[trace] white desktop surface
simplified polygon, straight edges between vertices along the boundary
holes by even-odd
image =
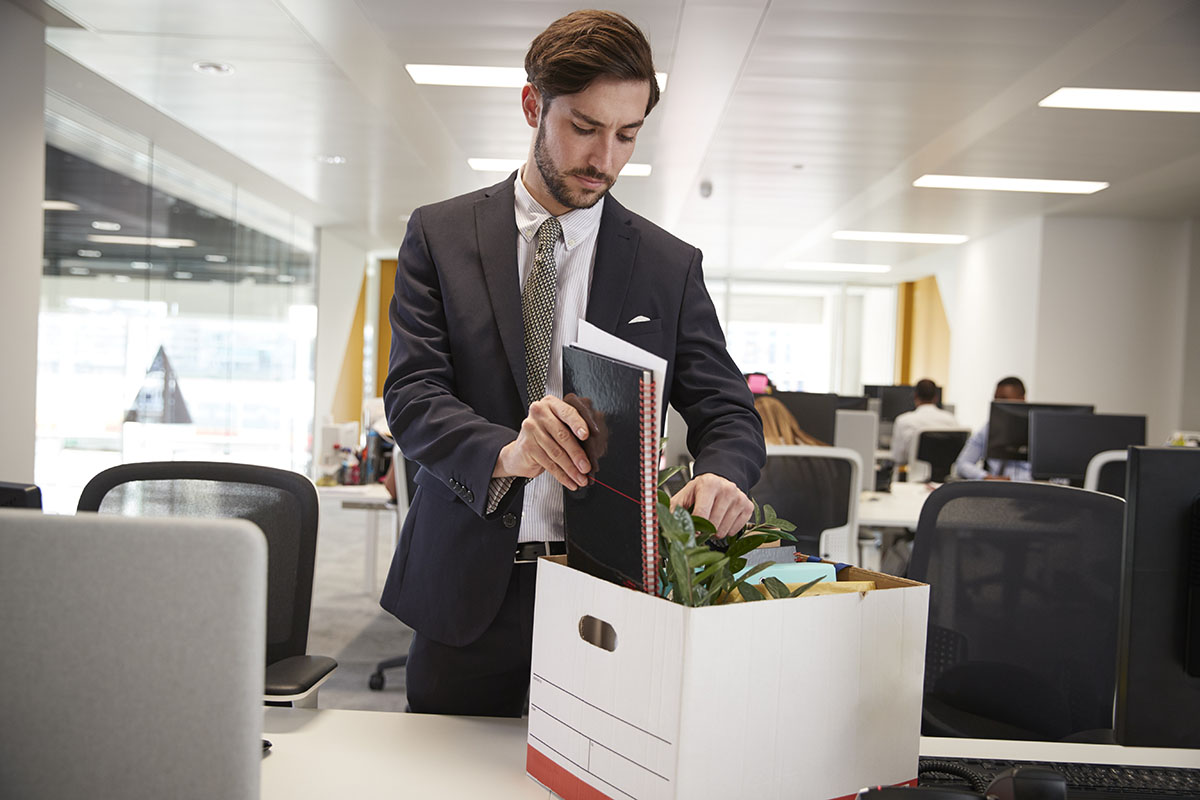
[[[860,498],[858,514],[858,521],[860,528],[896,527],[915,529],[919,520],[921,510],[925,501],[933,490],[930,484],[924,483],[893,482],[890,492],[863,492]]]
[[[525,774],[527,720],[444,716],[390,712],[325,709],[266,708],[262,736],[272,742],[272,749],[263,757],[261,800],[330,800],[336,798],[395,800],[402,797],[425,798],[487,798],[491,800],[546,800],[551,793]]]
[[[491,800],[547,800],[552,795],[524,773],[528,720],[410,714],[395,712],[266,708],[263,736],[273,743],[272,751],[263,758],[261,800],[326,800],[351,796],[359,800],[394,800],[399,797],[442,798],[487,798]],[[1200,750],[1131,748],[1109,745],[920,737],[920,755],[931,756],[1139,765],[1200,768]]]

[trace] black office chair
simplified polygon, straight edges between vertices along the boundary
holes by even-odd
[[[1111,741],[1116,676],[1118,615],[1125,503],[1122,499],[1066,486],[1015,482],[966,481],[947,484],[935,490],[923,504],[907,576],[931,585],[922,732],[932,736],[1042,740]]]
[[[395,470],[395,484],[397,492],[397,533],[396,540],[398,546],[401,525],[409,504],[416,494],[416,485],[413,479],[418,468],[418,464],[403,456],[398,446],[394,446],[392,460]],[[375,670],[368,678],[368,687],[374,691],[382,691],[385,686],[385,674],[387,670],[407,667],[407,654],[392,657],[377,663]]]
[[[1086,470],[1084,488],[1124,498],[1126,486],[1128,450],[1111,450],[1100,452],[1090,460]]]
[[[924,462],[929,465],[929,481],[937,483],[945,482],[957,458],[970,436],[970,429],[932,429],[919,432],[913,453],[916,461]]]
[[[767,445],[767,461],[750,495],[759,505],[771,505],[779,517],[795,524],[795,551],[846,562],[854,561],[858,535],[857,510],[860,493],[860,458],[856,452],[843,448],[800,445]]]
[[[265,698],[266,703],[315,707],[317,690],[338,665],[333,658],[306,654],[318,523],[318,497],[311,480],[297,473],[263,466],[220,462],[167,461],[124,464],[98,473],[83,489],[77,511],[140,516],[168,516],[240,518],[253,522],[262,530],[268,541],[268,578]]]

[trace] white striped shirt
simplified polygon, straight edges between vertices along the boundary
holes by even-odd
[[[573,342],[577,335],[579,319],[585,316],[595,256],[597,239],[604,199],[590,208],[574,209],[558,217],[564,237],[554,245],[557,270],[557,290],[546,394],[562,397],[562,347]],[[523,503],[519,541],[563,541],[563,487],[548,473],[544,473],[526,484]],[[520,286],[522,286],[532,266],[537,245],[536,234],[542,223],[551,215],[532,196],[524,184],[519,170],[515,183],[515,218],[519,235],[517,256]]]

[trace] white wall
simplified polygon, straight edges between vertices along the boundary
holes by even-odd
[[[318,232],[317,300],[318,313],[315,375],[314,438],[319,439],[323,420],[331,413],[335,394],[368,257],[368,253],[345,239],[329,228],[322,228]],[[325,452],[322,441],[314,441],[314,455]]]
[[[44,24],[9,3],[0,1],[0,74],[8,77],[0,83],[0,175],[4,177],[0,200],[0,240],[4,245],[4,263],[0,267],[0,385],[4,386],[0,399],[0,480],[33,482],[34,464],[37,353],[37,322],[42,267],[44,163]]]
[[[989,237],[973,241],[938,255],[935,270],[950,329],[950,371],[946,400],[956,405],[956,415],[962,424],[974,428],[984,423],[997,380],[1013,374],[1023,379],[1032,393],[1036,391],[1035,368],[1043,220],[1031,217]]]
[[[1200,431],[1200,218],[1194,218],[1188,221],[1189,257],[1188,299],[1186,313],[1186,328],[1181,368],[1183,373],[1180,427],[1185,430]]]
[[[1036,370],[1036,400],[1095,403],[1098,412],[1147,414],[1147,443],[1162,443],[1170,431],[1179,427],[1182,386],[1183,345],[1186,327],[1189,226],[1185,221],[1141,220],[1118,218],[1046,218],[1044,226]]]

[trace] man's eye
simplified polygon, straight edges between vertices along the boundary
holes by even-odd
[[[619,140],[626,143],[633,143],[635,140],[635,135],[629,135],[619,134],[618,137]]]
[[[581,135],[588,135],[594,132],[592,129],[586,129],[582,128],[577,125],[572,124],[573,129],[574,127],[575,132]]]

